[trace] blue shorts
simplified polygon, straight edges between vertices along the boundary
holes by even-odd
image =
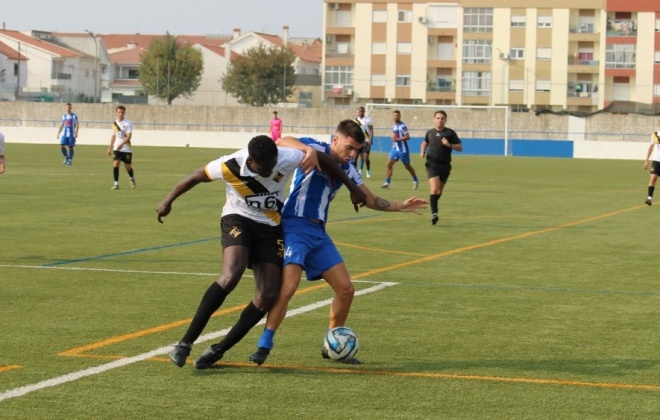
[[[401,152],[395,149],[391,149],[389,156],[389,159],[396,161],[400,160],[402,163],[406,164],[410,164],[410,153],[408,152]]]
[[[319,223],[315,223],[307,219],[296,217],[284,217],[282,220],[282,226],[284,234],[284,265],[291,264],[298,264],[304,269],[308,280],[317,280],[322,278],[322,274],[334,266],[343,262],[342,258],[331,239],[325,230],[323,224]]]
[[[76,139],[72,136],[62,136],[60,139],[60,145],[63,146],[74,147],[75,145]]]

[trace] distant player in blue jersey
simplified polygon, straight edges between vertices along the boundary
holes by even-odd
[[[71,165],[74,154],[74,149],[78,133],[79,123],[77,115],[72,112],[72,107],[71,103],[67,103],[65,107],[66,112],[62,116],[61,124],[56,137],[60,139],[61,152],[64,157],[63,165]],[[60,133],[62,134],[60,138]]]
[[[298,288],[304,269],[308,280],[324,279],[333,289],[335,293],[330,309],[329,328],[344,326],[348,316],[355,290],[344,261],[325,229],[330,204],[343,184],[341,181],[315,169],[307,171],[299,167],[294,173],[289,195],[286,200],[282,212],[282,226],[284,234],[284,266],[282,274],[282,286],[279,298],[268,314],[266,326],[259,341],[257,351],[250,356],[250,360],[260,365],[264,362],[273,346],[273,337],[286,315],[288,303]],[[330,144],[307,138],[297,139],[288,136],[280,139],[278,145],[294,148],[306,152],[306,158],[314,158],[316,151],[329,154],[366,196],[366,206],[374,210],[382,211],[419,212],[428,201],[414,197],[404,201],[390,201],[375,195],[367,188],[352,162],[365,139],[363,128],[355,120],[345,120],[340,122]],[[352,358],[340,362],[359,365],[358,359]],[[328,358],[327,353],[322,352],[322,357]]]
[[[401,114],[399,110],[395,110],[392,115],[394,123],[393,126],[393,132],[391,136],[392,141],[392,145],[386,170],[386,178],[382,188],[390,188],[391,179],[393,172],[393,167],[396,162],[400,160],[411,175],[413,179],[413,190],[417,189],[419,185],[419,182],[414,169],[410,163],[410,152],[408,144],[408,140],[410,139],[408,128],[401,120]]]

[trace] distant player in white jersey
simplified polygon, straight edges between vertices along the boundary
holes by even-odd
[[[125,117],[126,109],[124,105],[118,105],[115,111],[117,119],[113,123],[113,132],[107,152],[107,154],[113,156],[113,172],[114,184],[112,190],[119,190],[119,168],[122,161],[130,178],[131,186],[135,190],[136,184],[132,163],[132,154],[131,143],[133,131],[131,121]]]
[[[284,235],[284,264],[280,296],[269,312],[265,328],[259,341],[257,351],[250,356],[250,360],[260,365],[265,361],[273,346],[274,334],[286,316],[288,303],[298,287],[304,270],[308,280],[324,279],[333,289],[335,293],[330,309],[329,328],[344,326],[348,316],[355,290],[345,263],[325,229],[329,206],[344,182],[317,170],[307,171],[299,167],[294,175],[290,191],[282,211],[282,224]],[[350,179],[366,195],[366,207],[380,211],[419,212],[428,201],[413,196],[405,201],[389,201],[373,194],[362,181],[361,177],[351,162],[365,140],[365,136],[361,126],[355,120],[343,120],[339,124],[330,144],[310,138],[283,137],[278,141],[279,145],[305,151],[307,157],[329,155]],[[359,364],[358,359],[353,358],[340,361],[349,364]],[[328,358],[327,353],[322,352],[322,357]]]
[[[283,252],[283,242],[280,224],[284,188],[294,171],[303,162],[304,152],[288,148],[278,148],[269,136],[261,135],[250,140],[247,148],[217,159],[198,169],[178,183],[157,208],[158,221],[169,214],[174,200],[200,183],[222,180],[226,183],[226,201],[223,207],[221,220],[222,240],[222,271],[219,277],[207,290],[186,333],[170,353],[170,360],[180,368],[184,365],[194,342],[202,332],[213,313],[220,308],[226,298],[238,284],[247,267],[253,270],[256,285],[254,297],[241,313],[239,319],[222,341],[209,347],[195,362],[195,369],[205,369],[211,367],[255,325],[261,320],[277,299],[280,287]],[[330,159],[320,162],[334,175],[350,181]],[[355,204],[364,203],[364,196],[358,188],[354,187]]]
[[[374,130],[371,118],[365,114],[365,108],[361,106],[356,109],[356,120],[361,124],[366,136],[365,141],[358,153],[355,159],[357,168],[359,159],[359,172],[362,176],[365,163],[366,163],[366,177],[371,178],[370,167],[370,150],[373,139],[373,132]]]
[[[65,105],[65,114],[62,115],[60,127],[56,136],[60,141],[61,152],[64,157],[63,165],[72,165],[72,161],[74,154],[74,149],[77,137],[78,137],[79,122],[76,114],[72,112],[72,106],[70,102]],[[60,133],[62,134],[60,138]]]
[[[655,131],[652,135],[651,143],[649,145],[646,158],[644,164],[644,169],[649,169],[649,161],[651,158],[651,170],[648,187],[648,194],[645,202],[648,206],[652,205],[653,196],[656,182],[658,177],[660,174],[660,131]],[[660,128],[660,121],[659,126]]]

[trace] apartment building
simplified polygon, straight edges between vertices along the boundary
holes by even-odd
[[[443,1],[401,0],[397,2],[352,0],[333,1],[324,0],[324,26],[323,79],[325,100],[328,105],[350,105],[360,102],[456,105],[508,105],[514,110],[545,109],[589,112],[603,108],[613,101],[631,101],[650,104],[660,102],[660,3],[656,0],[479,0]]]

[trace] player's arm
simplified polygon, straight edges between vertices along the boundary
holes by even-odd
[[[212,180],[206,172],[205,167],[200,167],[191,174],[181,180],[158,206],[156,210],[159,223],[163,223],[162,218],[166,216],[170,213],[172,204],[174,200],[200,183],[207,182],[211,182]]]
[[[79,120],[78,122],[77,116],[74,121],[74,138],[77,138],[78,136],[79,124]]]
[[[112,134],[110,142],[108,149],[107,150],[107,154],[110,155],[112,154],[114,143],[116,139],[116,136],[113,132],[113,136]]]
[[[124,140],[118,147],[118,148],[116,149],[121,150],[125,144],[132,144],[130,143],[132,136],[132,132],[127,132]]]
[[[282,137],[277,141],[277,146],[292,148],[303,152],[305,155],[300,165],[304,173],[308,173],[315,169],[321,170],[318,156],[321,154],[317,154],[315,148],[300,142],[300,140],[294,137],[288,136]]]
[[[358,187],[366,194],[366,206],[372,210],[392,212],[413,212],[421,215],[420,210],[426,209],[425,203],[426,205],[429,201],[413,196],[404,201],[390,200],[377,196],[371,192],[365,184],[362,184]]]
[[[646,169],[648,168],[649,160],[655,146],[655,144],[653,143],[651,143],[648,148],[646,158],[644,162],[644,169]]]
[[[423,158],[427,157],[426,156],[426,151],[429,145],[428,134],[427,134],[422,142],[421,147],[420,156]]]
[[[60,134],[64,126],[64,122],[63,120],[60,126],[56,135],[56,138],[60,139]]]

